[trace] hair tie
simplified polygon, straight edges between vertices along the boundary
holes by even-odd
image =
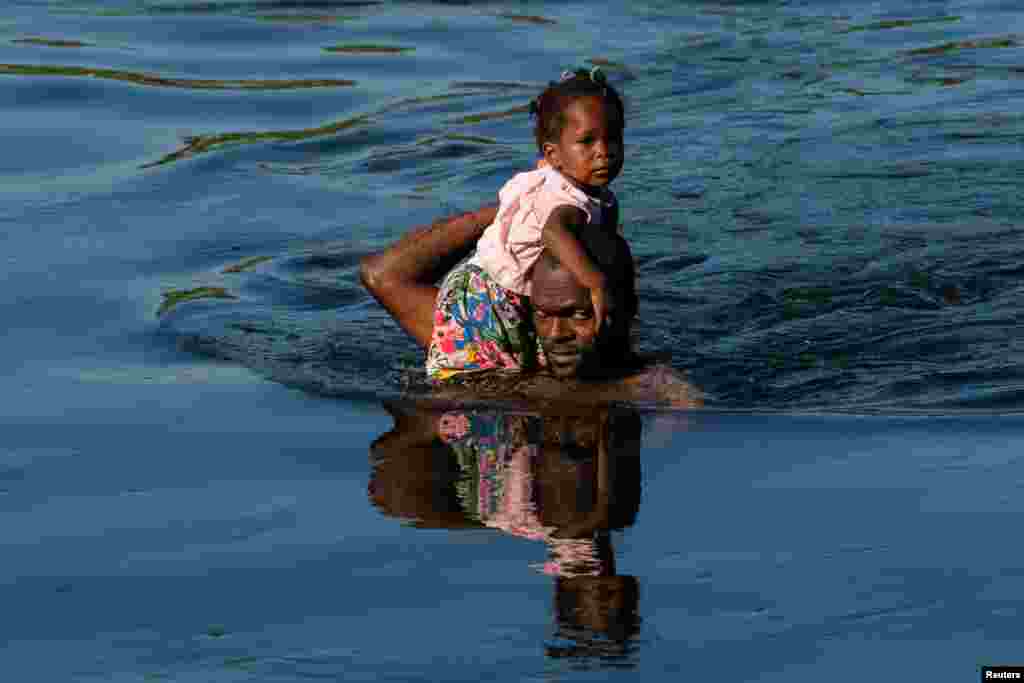
[[[598,66],[594,66],[589,71],[585,69],[578,69],[574,71],[567,70],[562,72],[559,83],[563,83],[578,77],[585,77],[590,79],[593,83],[604,86],[607,81],[606,76],[602,69]]]

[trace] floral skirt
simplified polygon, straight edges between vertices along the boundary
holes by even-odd
[[[492,369],[527,370],[543,364],[543,355],[539,353],[527,297],[517,294],[502,287],[481,268],[467,259],[451,270],[443,281],[435,304],[433,333],[427,355],[426,366],[428,379],[441,382],[461,373]]]

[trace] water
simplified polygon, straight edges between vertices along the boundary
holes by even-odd
[[[296,680],[303,677],[475,680],[499,670],[509,680],[710,672],[721,661],[742,661],[734,678],[870,677],[921,670],[960,681],[984,663],[1013,660],[1020,552],[1003,546],[1019,509],[1021,372],[1020,307],[1023,41],[1019,8],[1005,1],[713,3],[475,3],[288,1],[14,0],[0,22],[0,267],[4,275],[0,447],[0,605],[0,668],[46,680]],[[643,415],[643,494],[636,522],[611,532],[618,575],[636,580],[638,625],[622,658],[562,657],[553,580],[529,568],[544,557],[544,547],[499,531],[459,528],[460,508],[434,531],[401,524],[366,496],[375,472],[369,444],[393,425],[377,401],[419,381],[422,355],[357,283],[357,260],[418,224],[493,201],[500,183],[535,159],[524,104],[564,68],[601,62],[627,99],[627,165],[615,187],[638,266],[640,350],[665,353],[707,392],[712,410],[701,416]],[[821,417],[821,413],[880,414],[885,418]]]

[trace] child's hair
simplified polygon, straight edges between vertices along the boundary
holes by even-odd
[[[616,89],[607,83],[605,75],[597,66],[590,70],[582,69],[564,72],[559,82],[550,82],[548,87],[535,99],[530,102],[530,114],[535,117],[534,135],[539,152],[543,153],[543,143],[559,140],[566,121],[564,111],[573,98],[592,96],[603,97],[617,111],[621,125],[625,127],[624,108],[623,102]]]

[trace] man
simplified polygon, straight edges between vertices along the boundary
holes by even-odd
[[[622,236],[596,232],[584,239],[584,247],[606,276],[615,302],[607,323],[597,330],[589,293],[570,272],[547,253],[534,266],[531,304],[535,331],[546,360],[546,370],[510,377],[508,373],[473,373],[473,377],[460,377],[475,395],[508,397],[510,392],[532,398],[600,400],[632,400],[667,402],[677,407],[697,407],[703,403],[697,391],[667,366],[652,364],[635,355],[629,347],[630,324],[637,310],[632,255]],[[360,273],[363,284],[423,349],[428,348],[433,334],[434,311],[438,288],[434,283],[472,250],[478,238],[496,216],[498,206],[488,206],[413,230],[384,251],[362,258]]]

